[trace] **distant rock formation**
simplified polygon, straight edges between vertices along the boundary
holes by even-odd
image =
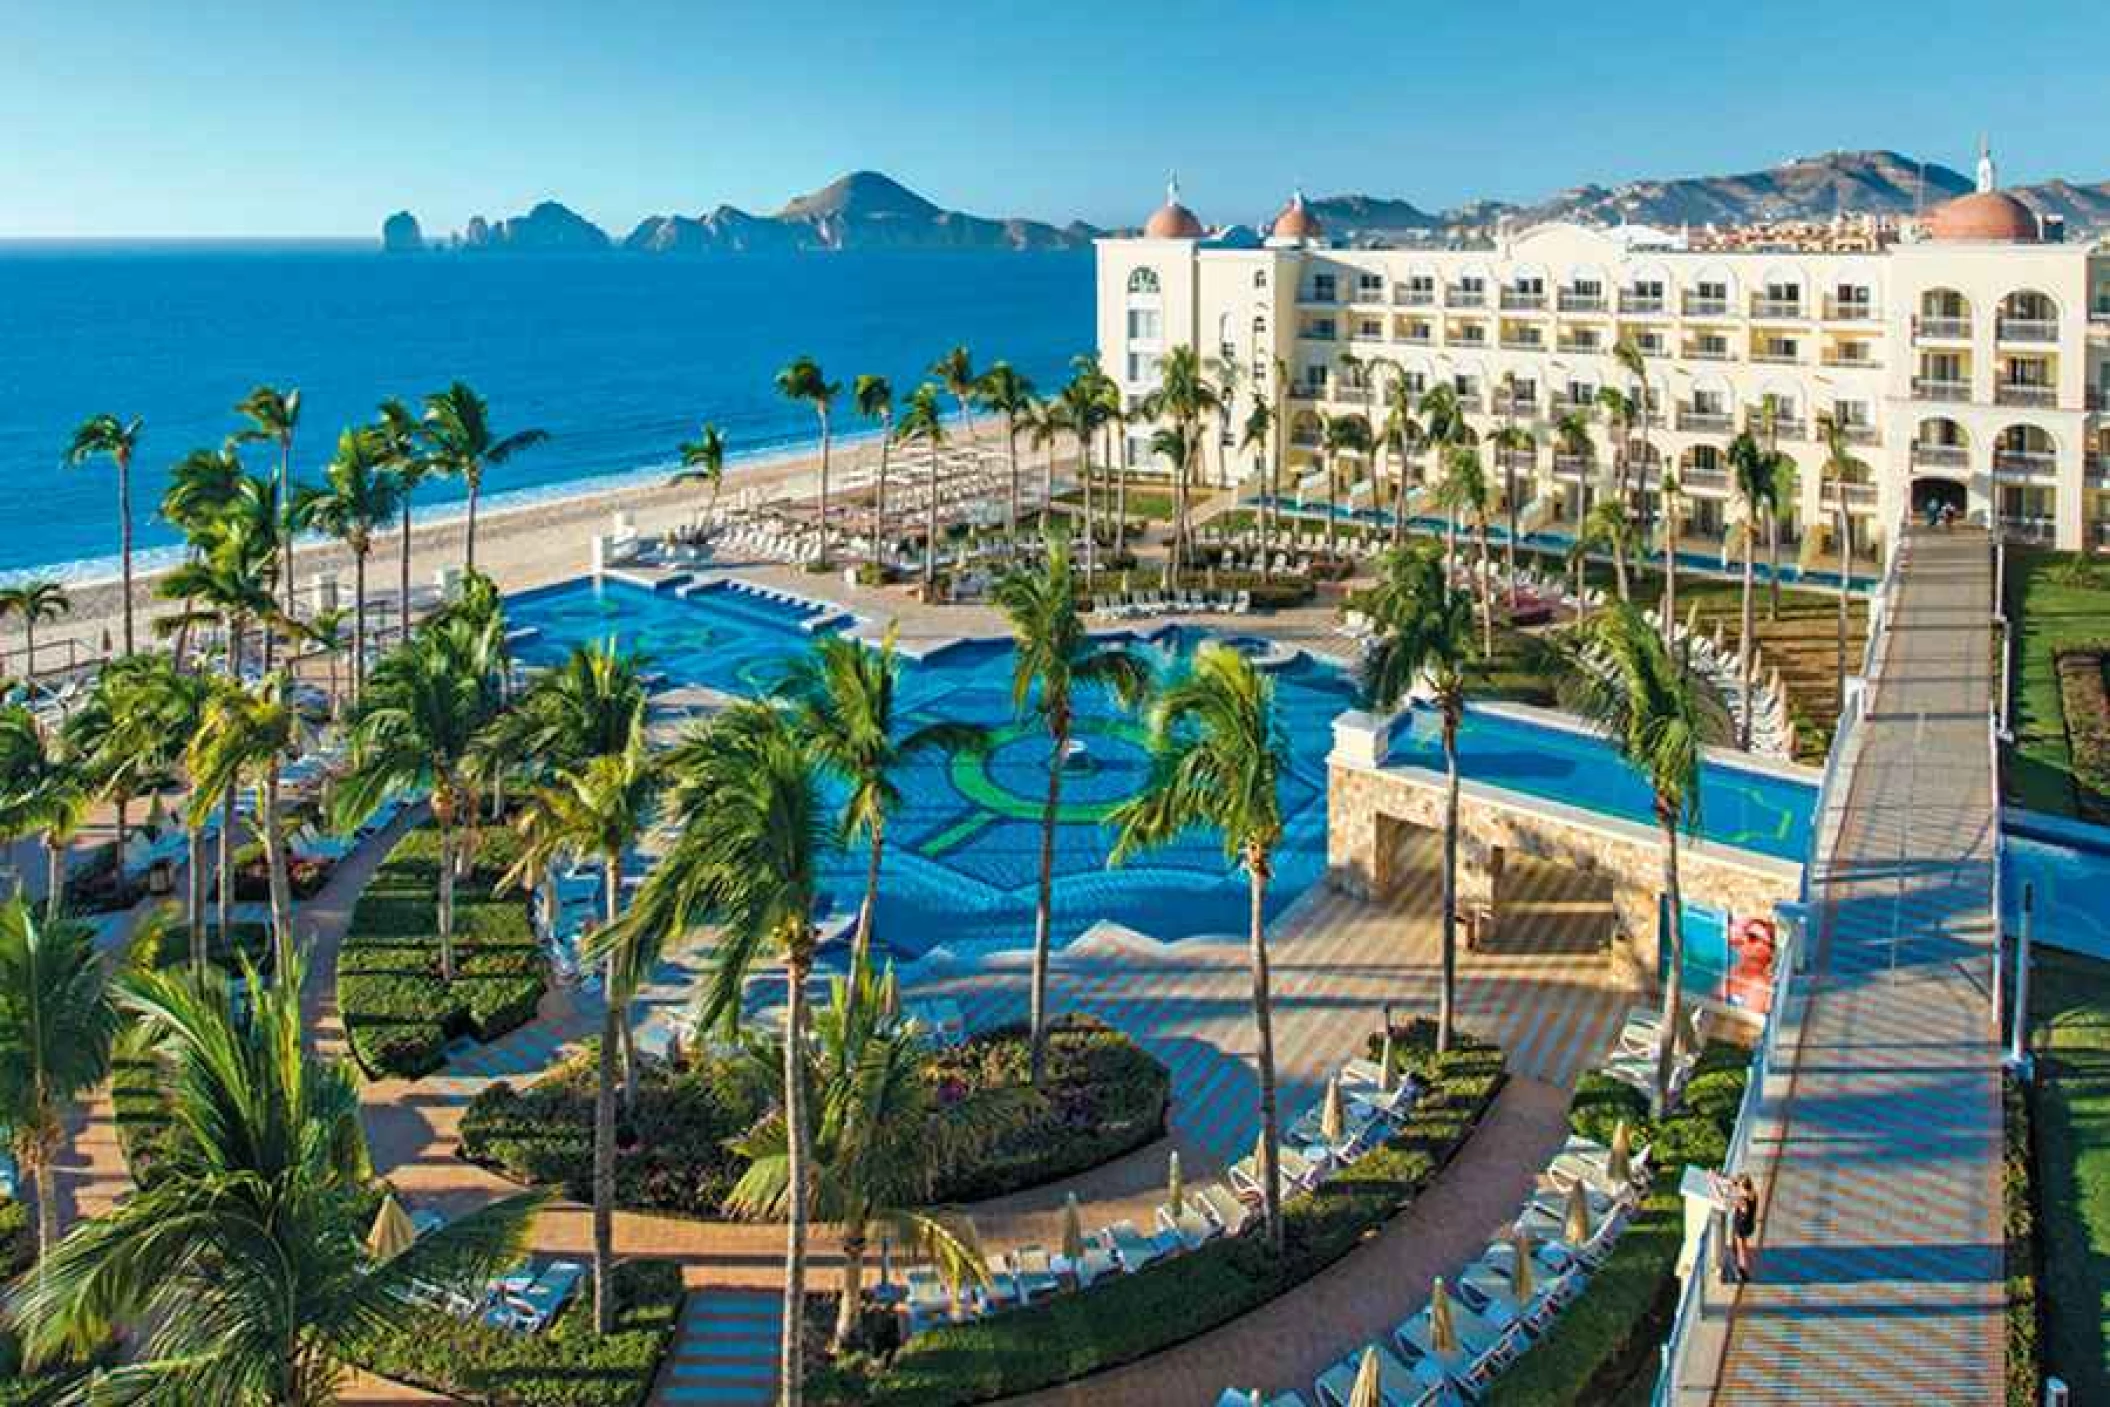
[[[472,217],[462,235],[461,246],[467,250],[527,253],[604,251],[612,247],[608,235],[597,226],[556,201],[544,201],[535,205],[526,215],[506,218],[492,224],[481,216]]]
[[[385,252],[396,253],[422,252],[426,247],[422,231],[416,218],[409,211],[399,211],[384,221],[382,228],[382,244]]]

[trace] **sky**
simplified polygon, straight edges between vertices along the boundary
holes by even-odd
[[[0,237],[372,237],[386,213],[408,207],[434,234],[555,197],[619,236],[648,213],[698,213],[724,201],[765,212],[851,168],[878,167],[944,205],[986,214],[1133,224],[1158,203],[1170,170],[1205,221],[1255,220],[1279,206],[1291,187],[1406,197],[1429,209],[1479,196],[1524,200],[1587,181],[1739,171],[1830,148],[1889,147],[1968,171],[1979,131],[1990,131],[2004,180],[2110,178],[2110,4],[2088,0],[1947,7],[1922,0],[1831,0],[1827,3],[1506,3],[1039,0],[970,4],[617,0],[6,0],[0,7]]]

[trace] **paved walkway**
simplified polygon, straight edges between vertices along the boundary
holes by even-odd
[[[1993,943],[1994,801],[1987,718],[1991,698],[1990,553],[1982,533],[1912,533],[1901,583],[1837,841],[1821,875],[1825,935],[1814,956],[1792,1080],[1775,1136],[1754,1148],[1767,1192],[1755,1279],[1736,1300],[1716,1403],[1997,1403],[2005,1397],[1999,1057],[1989,1009]]]

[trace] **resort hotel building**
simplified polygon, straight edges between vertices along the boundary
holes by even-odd
[[[1901,516],[1949,507],[2014,536],[2067,548],[2110,544],[2110,246],[2069,242],[1996,184],[1989,154],[1980,156],[1977,188],[1878,239],[1699,241],[1680,231],[1549,224],[1460,245],[1338,248],[1299,195],[1267,227],[1211,230],[1171,192],[1138,235],[1102,239],[1097,246],[1096,334],[1103,366],[1134,405],[1154,387],[1165,351],[1189,343],[1234,391],[1221,445],[1202,454],[1203,469],[1259,491],[1268,453],[1235,447],[1254,397],[1266,398],[1286,433],[1279,493],[1323,513],[1322,428],[1328,417],[1357,414],[1381,431],[1395,376],[1412,396],[1447,380],[1482,440],[1504,424],[1531,430],[1534,448],[1486,458],[1494,484],[1513,483],[1524,531],[1577,521],[1609,478],[1612,430],[1595,406],[1599,387],[1644,391],[1612,355],[1623,337],[1643,356],[1647,413],[1629,448],[1630,482],[1648,498],[1674,472],[1688,547],[1720,543],[1739,518],[1726,452],[1732,437],[1749,426],[1795,463],[1794,507],[1782,523],[1785,540],[1828,552],[1840,493],[1856,551],[1878,554]],[[1340,456],[1343,510],[1388,510],[1396,461],[1380,452],[1375,467]],[[1835,485],[1824,472],[1823,417],[1842,427],[1857,465]],[[1149,425],[1131,421],[1122,453],[1129,469],[1153,471]]]

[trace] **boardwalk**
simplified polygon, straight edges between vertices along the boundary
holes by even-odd
[[[1717,1403],[1997,1403],[2005,1396],[1999,1059],[1987,998],[1992,975],[1993,783],[1986,714],[1991,701],[1990,560],[1982,534],[1919,534],[1911,538],[1875,694],[1835,845],[1821,875],[1824,933],[1813,959],[1794,1070],[1783,1112],[1754,1151],[1768,1190],[1755,1279],[1735,1301]]]

